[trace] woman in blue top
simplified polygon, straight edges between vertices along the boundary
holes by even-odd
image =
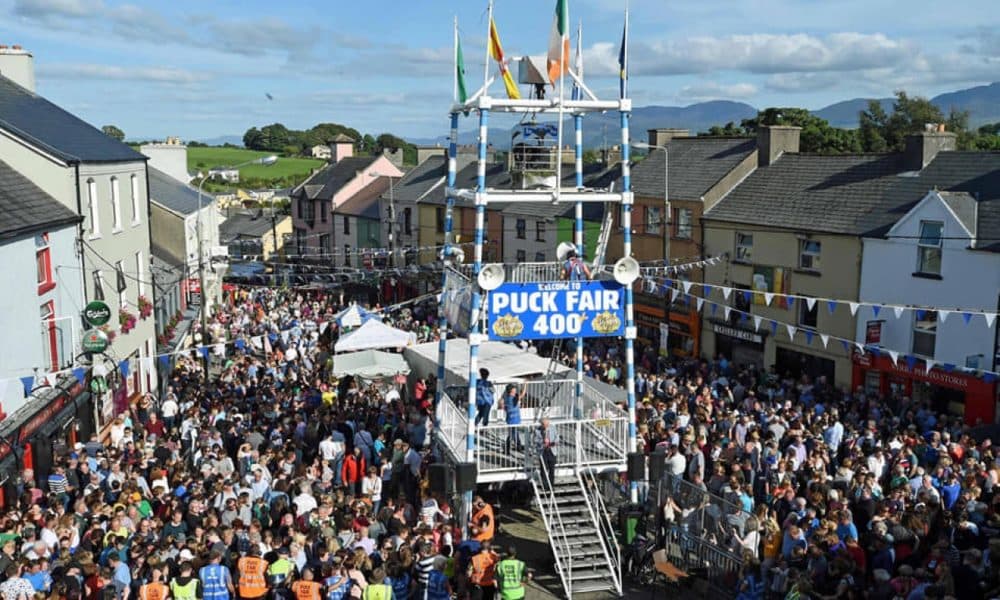
[[[433,563],[433,569],[429,575],[426,593],[424,597],[425,600],[450,600],[451,596],[451,590],[449,582],[444,572],[447,560],[444,556],[438,556]]]
[[[413,581],[410,575],[404,567],[398,562],[392,562],[387,567],[388,576],[387,581],[392,587],[394,600],[409,600]]]
[[[515,384],[510,383],[506,385],[504,393],[501,401],[501,408],[505,410],[506,422],[509,425],[521,425],[520,403],[524,393],[524,387],[519,392]],[[515,427],[511,427],[506,444],[506,453],[510,455],[512,443],[518,451],[523,451],[523,446],[520,436],[519,428]]]

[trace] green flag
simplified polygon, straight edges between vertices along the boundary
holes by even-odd
[[[457,81],[458,99],[460,103],[465,103],[468,97],[465,82],[465,73],[463,53],[460,40],[458,40],[456,50],[456,75]]]

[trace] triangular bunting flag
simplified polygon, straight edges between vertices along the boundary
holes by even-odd
[[[848,302],[850,310],[852,316],[856,316],[859,306],[859,304],[854,302]]]
[[[711,312],[713,316],[716,314],[718,306],[717,304],[713,302],[714,303],[710,303]]]
[[[840,339],[842,346],[845,351],[850,351],[850,343],[848,340],[844,339]]]
[[[721,288],[723,293],[724,299],[729,300],[731,292],[732,292],[732,288],[727,287],[723,287]]]
[[[682,282],[682,286],[685,293],[689,293],[692,286],[693,282],[686,280]]]
[[[703,306],[704,300],[703,298],[697,296],[696,301],[696,307],[697,311],[701,312]]]
[[[58,377],[56,373],[48,373],[45,377],[46,384],[54,388]]]
[[[770,306],[774,296],[774,294],[769,292],[764,292],[765,305]]]
[[[910,355],[906,355],[904,359],[907,366],[911,371],[915,368],[917,361],[916,357]]]
[[[762,317],[756,315],[755,314],[753,318],[754,322],[754,327],[755,331],[759,331],[760,325],[762,321]]]
[[[894,365],[897,364],[899,355],[898,351],[890,350],[886,350],[889,355]]]
[[[994,383],[997,379],[997,374],[992,372],[984,372],[983,377],[984,382],[989,383]]]
[[[810,330],[806,330],[805,333],[807,344],[811,345],[812,341],[814,337],[814,332]]]
[[[145,357],[142,359],[143,367],[146,373],[152,374],[155,367],[155,359],[152,357]]]
[[[123,378],[129,377],[130,371],[130,364],[128,359],[123,359],[119,364],[119,369],[121,373]]]
[[[896,318],[899,319],[902,315],[904,311],[904,307],[898,306],[894,306],[893,309]]]
[[[816,298],[808,297],[805,300],[809,311],[812,311],[816,303]]]
[[[950,363],[945,363],[941,365],[943,366],[942,367],[945,371],[949,373],[953,371],[956,367],[954,364]]]
[[[771,319],[770,323],[771,328],[772,336],[776,336],[777,335],[778,327],[778,322]]]
[[[77,367],[72,370],[73,374],[77,381],[81,385],[85,383],[86,375],[86,369],[82,367]]]
[[[32,390],[34,386],[34,376],[27,376],[25,377],[21,377],[20,380],[22,384],[25,398],[30,397]]]
[[[675,302],[679,296],[680,292],[679,290],[675,288],[671,288],[670,292],[671,296],[671,302]]]
[[[208,359],[209,355],[209,348],[204,346],[198,348],[198,351],[201,355],[203,359]]]
[[[944,323],[950,315],[952,311],[948,310],[939,310],[938,313],[941,322]]]
[[[828,345],[829,339],[829,335],[825,334],[820,334],[820,338],[824,349],[826,349]]]
[[[970,322],[972,317],[972,314],[968,312],[963,312],[962,315],[964,321],[967,326]]]
[[[729,319],[731,311],[731,308],[725,305],[724,310],[724,317],[727,321]]]
[[[794,325],[786,324],[786,328],[790,339],[794,339],[797,329]]]
[[[874,316],[877,318],[880,312],[882,306],[873,304],[872,306],[871,304],[872,311]]]
[[[937,363],[933,360],[931,360],[927,359],[925,365],[925,373],[929,373],[936,365]]]
[[[225,354],[225,350],[226,346],[224,343],[219,343],[214,346],[214,353],[218,356],[222,356]]]
[[[750,316],[746,313],[742,313],[741,311],[740,316],[740,321],[741,325],[745,325],[749,317]]]
[[[835,311],[837,306],[837,302],[832,300],[828,300],[827,303],[829,313],[833,314]]]
[[[744,290],[742,293],[744,299],[747,304],[751,303],[752,299],[752,294],[749,290]]]
[[[881,356],[881,348],[877,346],[871,346],[867,349],[869,349],[873,355],[877,357]]]
[[[164,354],[157,357],[162,368],[167,368],[169,364],[170,358],[170,354]]]
[[[859,342],[855,342],[854,344],[859,352],[862,354],[865,354],[865,346]]]
[[[290,333],[288,330],[283,330],[285,331],[281,331],[280,335],[282,342],[287,344],[287,343],[289,339]]]
[[[915,312],[917,320],[919,321],[923,321],[925,317],[926,313],[926,311],[922,309],[917,309]]]
[[[997,313],[982,313],[986,321],[988,328],[992,328],[997,316]]]
[[[786,298],[788,311],[789,310],[793,310],[794,308],[794,303],[796,299],[795,297],[791,296],[787,296]]]
[[[246,345],[245,341],[241,338],[237,339],[236,339],[234,343],[236,348],[240,350],[241,351],[245,350],[246,346]]]

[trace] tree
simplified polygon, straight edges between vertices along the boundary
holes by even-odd
[[[101,129],[104,134],[115,139],[119,141],[124,141],[125,137],[125,133],[121,129],[114,125],[104,125]]]
[[[263,136],[260,130],[255,127],[252,127],[245,132],[243,139],[244,146],[248,149],[255,150],[265,150]]]
[[[275,152],[282,151],[284,147],[290,144],[291,138],[289,130],[282,123],[274,123],[261,128],[260,132],[262,136],[262,140],[263,150]]]
[[[923,130],[927,123],[945,123],[945,118],[941,110],[927,99],[919,96],[910,97],[904,90],[896,91],[892,114],[886,114],[877,101],[871,101],[867,110],[859,114],[859,128],[861,135],[863,149],[868,152],[901,151],[905,148],[906,137]],[[961,114],[953,112],[954,124],[964,131],[967,124],[967,115],[963,118]]]
[[[744,127],[735,125],[735,122],[729,121],[724,127],[716,126],[712,126],[707,132],[698,134],[703,137],[704,135],[717,137],[721,136],[728,137],[744,137],[750,134]]]
[[[805,153],[836,154],[856,152],[860,151],[860,144],[855,131],[832,127],[826,120],[816,116],[806,109],[790,107],[771,107],[759,112],[757,117],[750,119],[744,119],[738,129],[731,123],[720,131],[741,132],[753,135],[760,126],[785,125],[801,127],[800,140],[800,150]]]

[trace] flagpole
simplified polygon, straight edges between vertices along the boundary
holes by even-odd
[[[622,98],[628,97],[628,37],[629,15],[629,9],[628,0],[626,0],[623,49],[624,55],[624,75],[622,91],[623,91]]]
[[[458,46],[459,40],[458,23],[457,14],[454,17],[454,28],[453,51],[453,103],[458,103]]]
[[[490,47],[492,38],[491,33],[493,21],[493,15],[494,5],[493,0],[489,0],[488,7],[487,32],[486,39],[486,50],[484,64],[484,90],[489,84]],[[487,89],[484,95],[488,96],[488,91]]]
[[[555,200],[558,201],[560,197],[562,181],[563,136],[564,118],[564,88],[565,78],[564,69],[566,58],[565,54],[566,48],[566,44],[560,39],[559,91],[558,126],[557,136],[556,173]],[[566,21],[565,26],[568,30],[568,0],[567,0],[566,9]]]

